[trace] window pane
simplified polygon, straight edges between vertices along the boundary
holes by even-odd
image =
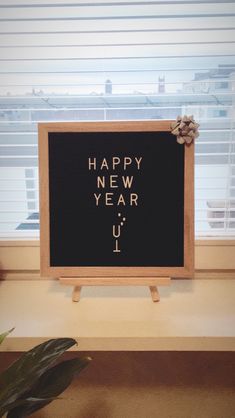
[[[111,2],[106,1],[78,2],[72,0],[66,4],[61,0],[23,2],[19,0],[9,0],[0,6],[1,18],[0,44],[0,238],[39,238],[37,131],[37,122],[58,121],[151,120],[174,119],[179,115],[193,115],[200,124],[200,135],[196,144],[195,205],[196,237],[235,236],[235,107],[235,3],[219,1],[181,1],[174,0],[166,2],[121,1]]]

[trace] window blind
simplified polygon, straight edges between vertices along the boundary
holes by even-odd
[[[235,98],[235,1],[195,1],[191,0],[151,1],[117,1],[33,0],[26,2],[22,0],[0,0],[0,235],[2,239],[37,238],[39,233],[37,134],[37,123],[47,121],[150,120],[176,119],[177,115],[192,114],[200,124],[200,135],[196,143],[195,203],[196,237],[235,236]]]

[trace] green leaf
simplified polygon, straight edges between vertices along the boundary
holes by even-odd
[[[45,372],[40,378],[31,392],[30,392],[32,397],[35,393],[44,398],[52,397],[56,397],[62,393],[70,384],[75,374],[78,374],[90,363],[91,359],[90,357],[84,357],[82,358],[76,358],[64,361],[56,365]]]
[[[41,408],[45,406],[48,403],[53,401],[55,399],[53,398],[49,400],[50,399],[33,398],[26,398],[15,402],[15,406],[14,408],[12,407],[11,411],[7,414],[7,418],[20,418],[28,415],[21,415],[19,411],[20,411],[20,407],[27,409],[30,405],[34,405],[38,407],[37,408],[36,410]]]
[[[29,393],[27,393],[27,402],[23,403],[10,411],[7,416],[7,418],[23,418],[28,416],[47,405],[60,395],[70,384],[75,374],[79,373],[88,365],[91,360],[88,356],[83,358],[76,358],[69,360],[61,362],[45,372],[39,379],[35,385]],[[28,399],[33,399],[33,401],[29,403]],[[34,400],[40,398],[37,402]]]
[[[0,416],[4,414],[8,410],[8,406],[17,400],[22,397],[22,395],[30,390],[38,379],[57,359],[61,355],[69,348],[76,344],[75,340],[71,338],[59,338],[57,339],[52,339],[35,347],[29,351],[25,353],[0,375]]]
[[[0,345],[4,340],[11,332],[13,332],[15,328],[13,328],[8,331],[4,333],[0,334]]]
[[[8,409],[7,410],[8,412],[14,409],[29,403],[35,403],[44,402],[45,400],[46,399],[38,398],[25,397],[25,398],[20,399],[8,405]],[[55,400],[57,398],[51,398],[51,401]],[[49,400],[48,398],[47,401]]]

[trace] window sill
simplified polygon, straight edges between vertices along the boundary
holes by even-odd
[[[62,336],[69,336],[78,340],[78,346],[75,350],[88,351],[235,351],[235,331],[234,327],[235,305],[235,280],[174,280],[169,288],[161,287],[161,303],[152,303],[148,288],[142,287],[107,287],[93,288],[85,287],[82,292],[82,300],[78,303],[72,303],[71,298],[71,289],[61,286],[56,280],[36,281],[5,281],[0,284],[0,291],[1,303],[0,308],[1,326],[4,331],[14,326],[15,330],[4,342],[0,347],[0,351],[24,351],[50,338]]]

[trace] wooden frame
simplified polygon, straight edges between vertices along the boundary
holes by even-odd
[[[165,132],[170,131],[170,125],[172,121],[137,121],[133,122],[103,122],[53,123],[39,124],[39,163],[40,195],[40,241],[41,253],[40,257],[41,265],[41,275],[51,277],[79,277],[83,278],[90,277],[98,280],[113,277],[133,277],[137,278],[164,277],[176,277],[189,278],[193,276],[194,270],[194,144],[178,146],[185,146],[184,187],[184,267],[86,267],[54,267],[50,266],[50,247],[49,224],[49,181],[48,140],[48,133],[51,132],[133,132]],[[116,279],[113,279],[115,284]]]

